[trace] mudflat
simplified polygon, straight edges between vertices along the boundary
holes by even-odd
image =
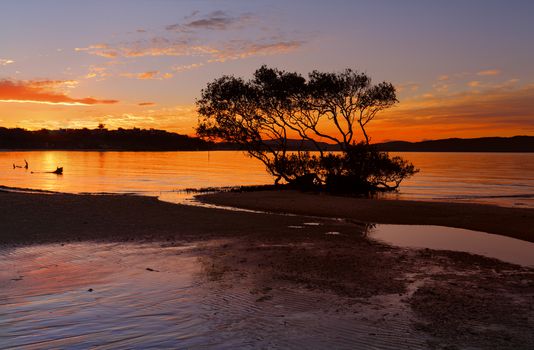
[[[65,244],[59,250],[79,241],[128,242],[145,242],[160,244],[162,248],[189,244],[194,246],[193,256],[200,264],[202,273],[196,277],[215,287],[224,302],[213,308],[221,331],[249,326],[238,322],[229,324],[222,311],[226,302],[232,303],[246,295],[257,307],[248,308],[248,313],[263,310],[274,314],[270,319],[262,318],[271,331],[288,335],[300,325],[304,330],[316,324],[319,314],[303,322],[302,311],[289,312],[296,299],[311,310],[315,308],[331,319],[344,320],[343,337],[332,334],[332,347],[337,339],[343,339],[342,347],[359,339],[378,348],[395,345],[399,348],[457,348],[528,349],[534,347],[534,270],[484,257],[451,251],[404,249],[367,239],[365,221],[394,223],[439,224],[482,230],[482,216],[498,221],[499,217],[527,221],[516,225],[516,234],[532,220],[531,210],[442,203],[420,204],[414,202],[374,201],[286,192],[226,193],[205,196],[201,199],[214,203],[269,211],[293,212],[301,215],[290,216],[275,214],[241,212],[164,203],[149,197],[105,195],[36,194],[0,192],[0,248],[7,254],[0,254],[0,258],[6,267],[1,276],[0,293],[16,293],[18,282],[32,287],[32,274],[18,277],[16,261],[8,263],[18,249],[40,243]],[[145,265],[159,271],[165,270],[165,259],[159,259],[159,266]],[[298,298],[289,302],[288,291],[297,292]],[[463,215],[459,224],[454,224],[455,215]],[[329,216],[353,219],[341,221],[332,220]],[[248,288],[234,295],[233,288]],[[276,339],[270,339],[272,346],[277,345]],[[508,227],[506,220],[499,228]],[[304,214],[324,217],[311,218]]]
[[[288,213],[326,217],[334,217],[357,220],[363,222],[390,224],[437,225],[475,230],[517,238],[528,241],[534,242],[534,209],[526,208],[511,208],[482,204],[378,199],[357,198],[297,192],[296,191],[222,192],[196,196],[201,201],[218,205],[281,213]]]

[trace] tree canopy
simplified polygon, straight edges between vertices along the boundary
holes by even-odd
[[[197,132],[199,136],[214,140],[223,140],[239,144],[252,156],[262,161],[270,173],[276,178],[275,183],[282,179],[290,183],[306,183],[310,185],[333,187],[346,182],[349,190],[366,189],[390,189],[398,187],[401,181],[415,172],[414,166],[397,157],[391,158],[385,153],[376,151],[370,143],[370,137],[366,128],[379,112],[397,103],[395,88],[391,83],[384,82],[374,85],[366,74],[348,69],[337,73],[311,72],[306,79],[298,73],[284,71],[263,66],[254,73],[254,77],[248,81],[232,76],[223,76],[208,84],[197,103],[199,118]],[[303,143],[314,144],[316,152],[312,153],[302,151],[288,152],[288,141],[295,137]],[[326,141],[336,145],[341,154],[326,152],[318,141]],[[356,136],[361,132],[361,140]]]

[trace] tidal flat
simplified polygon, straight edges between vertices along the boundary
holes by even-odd
[[[165,203],[149,197],[106,195],[79,195],[0,192],[0,285],[2,328],[0,339],[3,348],[44,348],[98,346],[102,348],[182,347],[243,348],[261,347],[352,348],[372,347],[381,349],[450,348],[524,349],[534,347],[534,269],[464,252],[397,247],[372,239],[367,234],[370,225],[333,208],[320,218],[296,205],[308,195],[281,194],[293,199],[294,215],[242,212]],[[253,194],[217,194],[203,200],[251,208],[234,198],[254,198],[256,208],[268,206],[273,193]],[[520,225],[532,224],[531,213],[526,209],[491,207],[494,213],[514,210],[524,221]],[[419,208],[412,208],[411,223],[425,224],[429,217]],[[344,206],[347,199],[319,198],[314,207],[337,202]],[[286,205],[278,198],[278,206]]]

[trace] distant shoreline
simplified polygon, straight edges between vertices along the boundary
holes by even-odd
[[[245,150],[235,149],[223,149],[201,150],[158,150],[148,149],[144,150],[132,149],[76,149],[72,148],[62,149],[52,149],[37,148],[33,149],[0,149],[0,152],[24,152],[47,151],[77,152],[149,152],[158,153],[163,152],[167,153],[168,152],[246,152]],[[441,150],[437,151],[419,150],[412,150],[408,151],[402,150],[383,150],[384,152],[407,153],[470,153],[493,154],[517,154],[534,153],[534,151],[457,151]],[[330,152],[341,152],[334,150]],[[319,152],[317,151],[309,151],[312,152]]]
[[[216,142],[208,141],[198,137],[154,129],[138,129],[140,128],[111,130],[105,129],[65,129],[51,130],[45,129],[32,131],[18,128],[6,128],[0,127],[0,149],[6,151],[19,151],[26,150],[30,151],[45,150],[76,151],[121,151],[144,152],[150,151],[159,152],[186,151],[216,151],[223,150],[234,151],[243,149],[238,144],[227,142]],[[395,152],[471,152],[530,153],[534,152],[534,136],[521,135],[509,137],[453,138],[413,142],[405,141],[391,141],[372,144],[382,151]],[[287,151],[315,151],[319,148],[324,151],[340,151],[339,145],[326,143],[318,140],[314,142],[307,140],[294,139],[288,138],[285,143]],[[264,140],[266,145],[278,148],[278,143],[273,140]]]
[[[144,150],[134,149],[79,149],[73,148],[55,149],[37,148],[32,149],[0,149],[0,152],[24,152],[47,151],[53,151],[76,152],[202,152],[225,151],[240,151],[238,150],[189,150],[185,149],[181,150],[158,150],[148,149]]]

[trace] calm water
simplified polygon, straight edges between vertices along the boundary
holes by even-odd
[[[198,152],[85,152],[63,151],[33,151],[29,152],[0,152],[0,185],[7,186],[76,193],[93,192],[156,194],[166,194],[188,188],[261,184],[272,184],[272,178],[266,173],[262,164],[238,151]],[[408,199],[471,201],[511,206],[534,207],[534,154],[458,153],[395,153],[413,162],[422,172],[402,184],[400,193],[393,196]],[[63,176],[30,172],[55,170],[56,166],[63,166],[65,171]],[[30,163],[30,169],[13,169],[12,164],[23,164],[25,159]]]
[[[446,250],[460,251],[489,257],[516,264],[534,267],[534,243],[503,236],[470,230],[441,226],[419,225],[393,225],[379,224],[369,229],[368,233],[369,237],[397,246],[415,248],[424,248]]]

